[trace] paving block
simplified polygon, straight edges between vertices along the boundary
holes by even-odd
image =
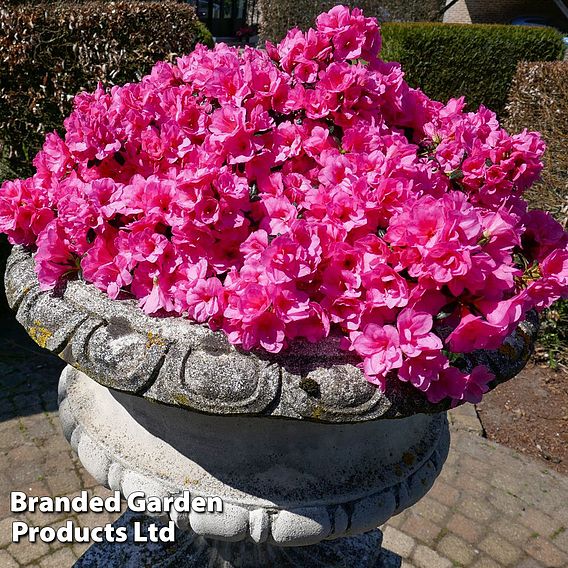
[[[30,543],[26,540],[23,540],[18,543],[13,543],[7,548],[7,552],[11,554],[20,565],[24,566],[38,560],[49,553],[49,545],[41,541]]]
[[[404,558],[409,558],[416,544],[413,538],[392,527],[388,526],[384,529],[383,536],[383,541],[382,546],[387,549]]]
[[[406,534],[411,536],[424,544],[433,545],[435,541],[442,529],[436,524],[421,516],[412,514],[408,517],[401,527],[401,531]]]
[[[455,513],[450,519],[447,525],[447,530],[451,533],[453,533],[464,539],[468,543],[473,544],[477,543],[481,538],[483,533],[483,526],[467,518],[459,513]]]
[[[449,507],[453,507],[458,501],[460,497],[460,492],[459,490],[438,478],[434,485],[428,494],[428,496],[433,498],[437,501]]]
[[[452,562],[449,560],[441,556],[436,552],[425,546],[419,545],[414,552],[412,559],[417,568],[452,568]]]
[[[443,525],[450,511],[449,507],[437,501],[433,498],[427,495],[412,507],[412,512],[418,514],[427,519],[443,527]]]
[[[479,551],[457,536],[451,534],[447,534],[440,541],[437,546],[437,551],[445,557],[464,566],[469,566],[476,560],[479,554]]]
[[[499,535],[494,534],[490,534],[479,544],[479,548],[485,552],[491,557],[505,566],[516,566],[521,556],[521,552],[518,547],[511,544]]]
[[[13,522],[19,520],[14,517],[8,517],[0,521],[0,548],[5,547],[12,543],[12,526]]]
[[[479,523],[486,523],[495,515],[495,510],[484,495],[479,495],[467,494],[456,507],[456,510],[470,519]]]
[[[544,537],[548,537],[562,526],[557,520],[537,509],[533,508],[528,508],[520,514],[519,519],[520,523],[535,532]]]
[[[449,411],[448,415],[451,428],[455,430],[469,432],[481,436],[483,435],[483,428],[480,421],[474,406],[467,403]]]
[[[499,564],[492,559],[486,556],[483,556],[477,560],[472,566],[472,568],[502,568],[500,564]]]
[[[524,550],[531,556],[548,568],[565,568],[568,564],[568,555],[561,551],[555,546],[540,536],[539,537],[532,539],[525,545]]]
[[[19,568],[18,563],[14,559],[8,552],[4,550],[0,550],[0,567],[5,568]],[[63,567],[58,567],[61,568]]]
[[[491,534],[491,530],[495,534],[501,536],[509,542],[519,547],[527,542],[530,538],[534,538],[533,531],[520,524],[518,518],[514,518],[503,516],[499,516],[493,520],[488,530]]]
[[[42,559],[39,564],[40,568],[71,568],[76,562],[77,558],[71,547],[68,545],[65,547],[55,551]]]
[[[80,491],[83,487],[81,479],[75,470],[67,470],[61,472],[57,475],[48,477],[47,481],[52,495],[57,496],[61,496]]]

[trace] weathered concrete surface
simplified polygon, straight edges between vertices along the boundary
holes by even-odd
[[[287,549],[255,544],[249,541],[230,543],[209,540],[179,530],[176,535],[176,543],[159,543],[141,544],[134,541],[134,523],[139,523],[138,534],[147,535],[150,521],[146,518],[127,512],[114,523],[114,527],[125,527],[129,535],[128,542],[117,544],[102,543],[93,546],[79,559],[73,568],[138,568],[142,566],[150,566],[154,568],[213,568],[218,566],[228,568],[230,559],[236,554],[239,559],[239,568],[258,568],[262,567],[293,568],[305,567],[316,568],[352,568],[355,560],[357,568],[393,568],[400,566],[401,562],[388,553],[383,556],[380,551],[382,538],[380,531],[375,530],[360,536],[334,541],[326,541],[316,545]]]
[[[421,414],[398,420],[383,420],[341,425],[262,417],[212,416],[152,403],[140,397],[109,390],[68,365],[62,373],[60,383],[60,415],[64,432],[86,468],[99,482],[127,496],[138,490],[152,496],[179,495],[188,490],[193,496],[220,497],[224,503],[224,512],[179,514],[174,518],[177,524],[205,537],[229,541],[251,539],[256,542],[288,547],[312,545],[324,540],[354,535],[371,530],[420,499],[432,485],[447,456],[449,436],[445,413],[434,415]]]
[[[7,297],[19,320],[34,340],[103,385],[142,396],[151,400],[211,414],[276,416],[320,422],[343,423],[412,416],[417,413],[438,413],[448,408],[448,401],[433,405],[414,387],[394,379],[387,384],[386,392],[382,393],[366,380],[350,354],[339,350],[339,337],[331,337],[316,344],[298,342],[283,355],[277,357],[264,353],[246,353],[229,344],[224,334],[181,318],[145,316],[134,300],[111,300],[93,286],[77,281],[67,283],[65,289],[56,293],[40,291],[31,255],[16,246],[9,259],[5,277]],[[466,371],[476,364],[486,364],[497,377],[495,384],[511,378],[521,370],[532,352],[538,324],[533,313],[512,335],[501,349],[492,352],[478,351],[463,357],[461,364]]]

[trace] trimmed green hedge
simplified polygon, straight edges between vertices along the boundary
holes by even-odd
[[[525,128],[540,131],[547,144],[547,150],[544,156],[545,167],[540,180],[524,194],[531,208],[542,208],[552,213],[568,229],[568,154],[566,150],[568,145],[568,61],[559,62],[524,62],[520,63],[513,81],[506,110],[505,126],[512,132],[519,132]],[[537,359],[547,360],[554,369],[559,364],[568,365],[568,301],[564,300],[544,311],[541,317],[540,347],[537,351]]]
[[[395,21],[428,21],[439,20],[441,9],[445,4],[445,0],[259,0],[262,17],[262,23],[260,32],[261,41],[268,40],[278,42],[284,37],[289,29],[296,27],[305,30],[314,26],[316,17],[321,13],[330,10],[333,6],[341,4],[351,7],[360,7],[367,17],[376,17],[380,22]]]
[[[72,95],[82,90],[93,90],[99,81],[108,86],[136,80],[148,72],[156,61],[162,59],[173,60],[178,55],[190,52],[198,42],[213,45],[212,36],[203,24],[197,19],[194,8],[186,4],[172,1],[158,2],[125,1],[109,2],[98,1],[11,5],[0,5],[0,51],[2,58],[0,69],[0,179],[30,175],[31,160],[42,144],[45,133],[62,127],[63,119],[70,111]]]
[[[561,34],[553,29],[502,25],[441,24],[433,23],[386,23],[382,26],[383,40],[382,58],[391,61],[400,61],[408,81],[412,86],[421,88],[431,98],[444,101],[450,98],[465,95],[469,108],[474,111],[481,103],[499,114],[503,113],[506,104],[508,92],[519,61],[554,61],[562,58],[564,48]]]
[[[568,61],[559,62],[524,62],[520,63],[513,81],[506,110],[505,126],[512,132],[519,132],[525,128],[540,131],[547,144],[547,150],[544,156],[545,167],[540,180],[524,194],[531,208],[542,208],[552,213],[568,229],[568,154],[566,150],[568,145]],[[557,303],[549,309],[544,311],[541,317],[540,347],[537,351],[537,358],[547,361],[554,369],[559,364],[568,365],[568,301],[564,300]]]
[[[540,132],[547,145],[547,150],[544,156],[545,167],[542,173],[541,180],[525,193],[531,207],[542,208],[551,212],[557,219],[568,227],[568,60],[559,62],[524,62],[520,63],[513,81],[506,110],[505,127],[514,134],[526,128]]]

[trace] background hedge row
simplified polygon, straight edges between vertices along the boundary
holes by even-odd
[[[439,19],[441,10],[445,4],[445,0],[301,0],[259,0],[262,15],[261,40],[280,41],[290,28],[297,27],[303,30],[313,27],[316,17],[322,12],[327,11],[335,5],[341,4],[362,9],[366,16],[376,17],[380,22],[401,21],[430,21]]]
[[[400,61],[410,85],[423,89],[431,98],[442,101],[465,94],[470,109],[475,110],[482,103],[502,116],[507,100],[507,95],[519,61],[554,61],[562,58],[564,48],[561,34],[553,29],[540,27],[525,27],[502,25],[489,25],[418,23],[387,23],[382,26],[383,40],[382,58],[391,61]]]
[[[93,90],[100,80],[107,86],[136,80],[149,71],[154,62],[161,59],[172,60],[177,55],[190,52],[198,42],[212,45],[213,41],[210,33],[196,17],[194,9],[188,5],[171,1],[160,2],[121,1],[117,2],[90,1],[78,3],[47,3],[31,5],[1,6],[0,11],[0,53],[2,57],[0,68],[0,178],[29,175],[31,160],[41,145],[45,132],[62,127],[63,118],[70,112],[72,96],[82,89]]]
[[[568,225],[568,62],[534,63],[523,62],[519,64],[510,92],[506,113],[505,125],[512,132],[519,132],[524,128],[540,131],[548,146],[544,159],[545,163],[541,181],[528,191],[526,195],[533,207],[547,209],[559,219]]]
[[[279,42],[290,27],[305,29],[313,25],[318,14],[338,3],[360,6],[367,16],[375,16],[382,24],[384,60],[400,61],[410,84],[421,88],[432,98],[443,101],[464,94],[472,111],[482,103],[502,115],[513,76],[519,61],[554,61],[562,58],[564,48],[561,33],[549,28],[496,25],[444,24],[433,22],[396,22],[396,20],[431,20],[436,18],[445,2],[437,0],[414,1],[386,0],[361,0],[353,2],[341,2],[330,0],[261,0],[263,19],[260,38]]]
[[[538,63],[523,62],[519,64],[510,92],[506,113],[505,125],[512,132],[519,132],[524,128],[540,131],[548,146],[544,159],[545,165],[540,182],[536,184],[525,194],[531,208],[541,208],[549,211],[568,229],[568,62]],[[543,314],[540,336],[540,347],[537,351],[537,355],[554,367],[560,364],[568,365],[568,301],[561,301]]]

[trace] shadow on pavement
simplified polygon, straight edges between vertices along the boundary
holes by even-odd
[[[57,387],[59,375],[65,365],[63,361],[37,346],[29,337],[23,328],[11,314],[3,313],[0,319],[0,422],[20,416],[25,416],[44,411],[50,412],[57,410]]]

